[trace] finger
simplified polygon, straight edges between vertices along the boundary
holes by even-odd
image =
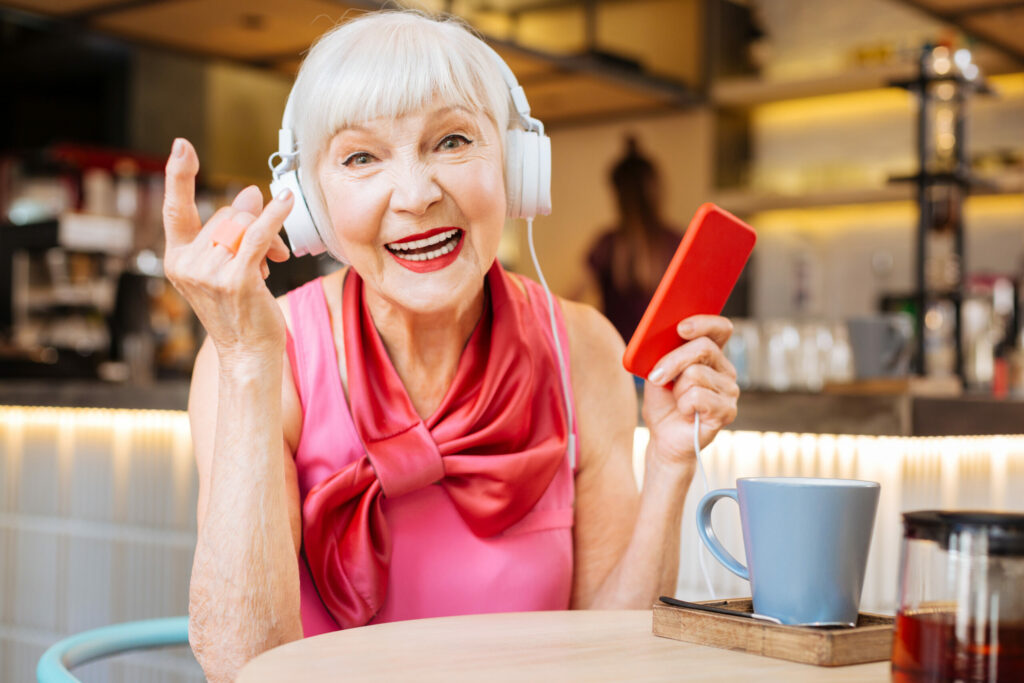
[[[233,206],[224,206],[220,208],[209,218],[197,237],[196,242],[204,244],[208,243],[212,233],[218,229],[218,225],[223,222],[234,218],[239,213]]]
[[[293,198],[291,191],[286,190],[269,203],[257,219],[246,231],[238,251],[237,258],[247,263],[255,264],[265,258],[274,239],[281,230],[284,220],[292,210]]]
[[[708,337],[719,346],[724,346],[732,334],[733,328],[731,321],[721,316],[707,315],[696,315],[685,319],[677,325],[677,332],[683,339],[692,340],[701,337]]]
[[[199,232],[202,227],[195,201],[195,181],[199,168],[199,161],[194,149],[188,141],[182,138],[175,139],[165,170],[165,192],[162,213],[168,247],[175,247],[191,242]]]
[[[737,398],[740,392],[735,380],[727,374],[713,369],[703,364],[695,364],[688,367],[675,382],[673,388],[674,395],[678,398],[694,387],[701,387],[730,398]]]
[[[213,245],[222,247],[233,254],[237,254],[238,249],[248,228],[256,221],[257,217],[247,212],[238,212],[232,216],[216,223],[209,232],[209,236]]]
[[[265,281],[269,276],[270,272],[269,267],[265,259],[261,264],[261,271],[262,277]]]
[[[268,258],[273,261],[278,262],[282,262],[288,260],[290,258],[291,252],[279,234],[278,233],[273,240],[268,251]]]
[[[681,417],[684,422],[692,422],[695,413],[700,412],[702,443],[706,435],[709,439],[719,427],[729,424],[735,419],[737,400],[702,386],[692,386],[677,397],[674,391],[648,383],[645,386],[642,415],[645,423],[651,430],[664,421],[675,421]]]
[[[734,370],[725,357],[721,347],[709,338],[702,336],[685,343],[667,354],[658,361],[648,377],[648,381],[661,386],[673,380],[684,372],[689,365],[702,364],[727,373]]]
[[[262,193],[258,186],[252,185],[247,187],[240,192],[236,196],[231,205],[234,208],[239,211],[243,211],[251,214],[257,216],[262,212],[264,205]]]
[[[677,409],[687,421],[693,420],[693,415],[699,413],[701,421],[701,437],[710,437],[720,429],[732,423],[736,415],[736,401],[703,387],[693,387],[677,399]]]

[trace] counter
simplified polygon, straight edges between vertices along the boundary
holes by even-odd
[[[190,383],[186,380],[165,380],[146,385],[118,384],[93,380],[2,380],[0,384],[0,405],[19,406],[101,408],[157,410],[186,410]]]
[[[858,395],[765,392],[748,390],[741,394],[734,430],[889,436],[943,436],[1024,434],[1024,401],[980,398],[934,398],[904,394]],[[0,405],[186,410],[189,386],[187,380],[159,381],[147,386],[114,384],[95,381],[44,381],[17,380],[0,382]]]
[[[999,400],[982,397],[937,398],[902,394],[865,395],[821,394],[786,392],[745,391],[741,394],[737,418],[731,428],[737,430],[887,436],[950,436],[1024,434],[1024,400]]]

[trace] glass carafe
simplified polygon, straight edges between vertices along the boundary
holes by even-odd
[[[892,680],[902,683],[1024,681],[1024,514],[922,511],[903,514],[904,532],[900,571],[899,604],[892,658]]]

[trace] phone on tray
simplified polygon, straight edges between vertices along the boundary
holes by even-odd
[[[684,319],[695,314],[720,314],[742,271],[754,246],[756,235],[752,227],[712,203],[706,203],[698,209],[674,255],[625,351],[622,364],[632,374],[646,378],[659,359],[682,343],[675,327]]]

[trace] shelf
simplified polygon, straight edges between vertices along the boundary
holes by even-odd
[[[974,193],[1002,193],[1002,187],[997,180],[982,177],[972,173],[956,172],[924,173],[901,176],[893,176],[889,178],[889,183],[897,184],[904,183],[912,183],[916,185],[923,181],[927,186],[946,185],[956,185],[970,190]]]
[[[27,308],[33,311],[45,310],[56,307],[95,309],[103,313],[108,313],[113,310],[117,282],[113,279],[71,286],[43,287],[33,287],[26,294],[24,302]]]
[[[710,101],[719,106],[743,107],[786,100],[840,94],[871,90],[896,88],[895,82],[917,81],[919,75],[917,59],[901,63],[851,68],[838,73],[802,79],[782,80],[770,80],[757,77],[747,77],[720,79],[711,86]],[[998,75],[1020,71],[1020,66],[995,52],[979,46],[972,50],[975,62],[988,77],[990,81],[998,81]],[[996,90],[1001,90],[995,82]]]
[[[741,107],[785,100],[837,94],[894,87],[890,82],[914,78],[917,73],[916,65],[908,63],[856,69],[834,75],[800,80],[773,81],[756,78],[742,78],[724,79],[717,82],[711,87],[711,99],[716,105]]]
[[[985,79],[981,78],[973,80],[955,73],[944,75],[931,75],[923,78],[919,75],[909,79],[897,79],[891,82],[889,86],[914,91],[920,90],[922,83],[926,85],[936,83],[953,83],[970,90],[977,94],[983,94],[990,95],[994,93]]]
[[[713,198],[713,202],[738,215],[747,215],[764,211],[819,208],[849,205],[864,205],[915,200],[917,188],[908,182],[896,183],[883,187],[846,190],[831,190],[789,195],[776,193],[741,190],[718,191]],[[982,176],[977,180],[984,184],[970,196],[1012,195],[1024,193],[1024,177],[1017,173],[997,176]]]
[[[740,215],[752,214],[763,211],[827,207],[834,206],[870,204],[899,201],[911,201],[915,191],[909,186],[894,185],[875,189],[843,190],[824,191],[795,195],[790,195],[740,190],[722,192],[715,195],[712,201],[731,212]]]

